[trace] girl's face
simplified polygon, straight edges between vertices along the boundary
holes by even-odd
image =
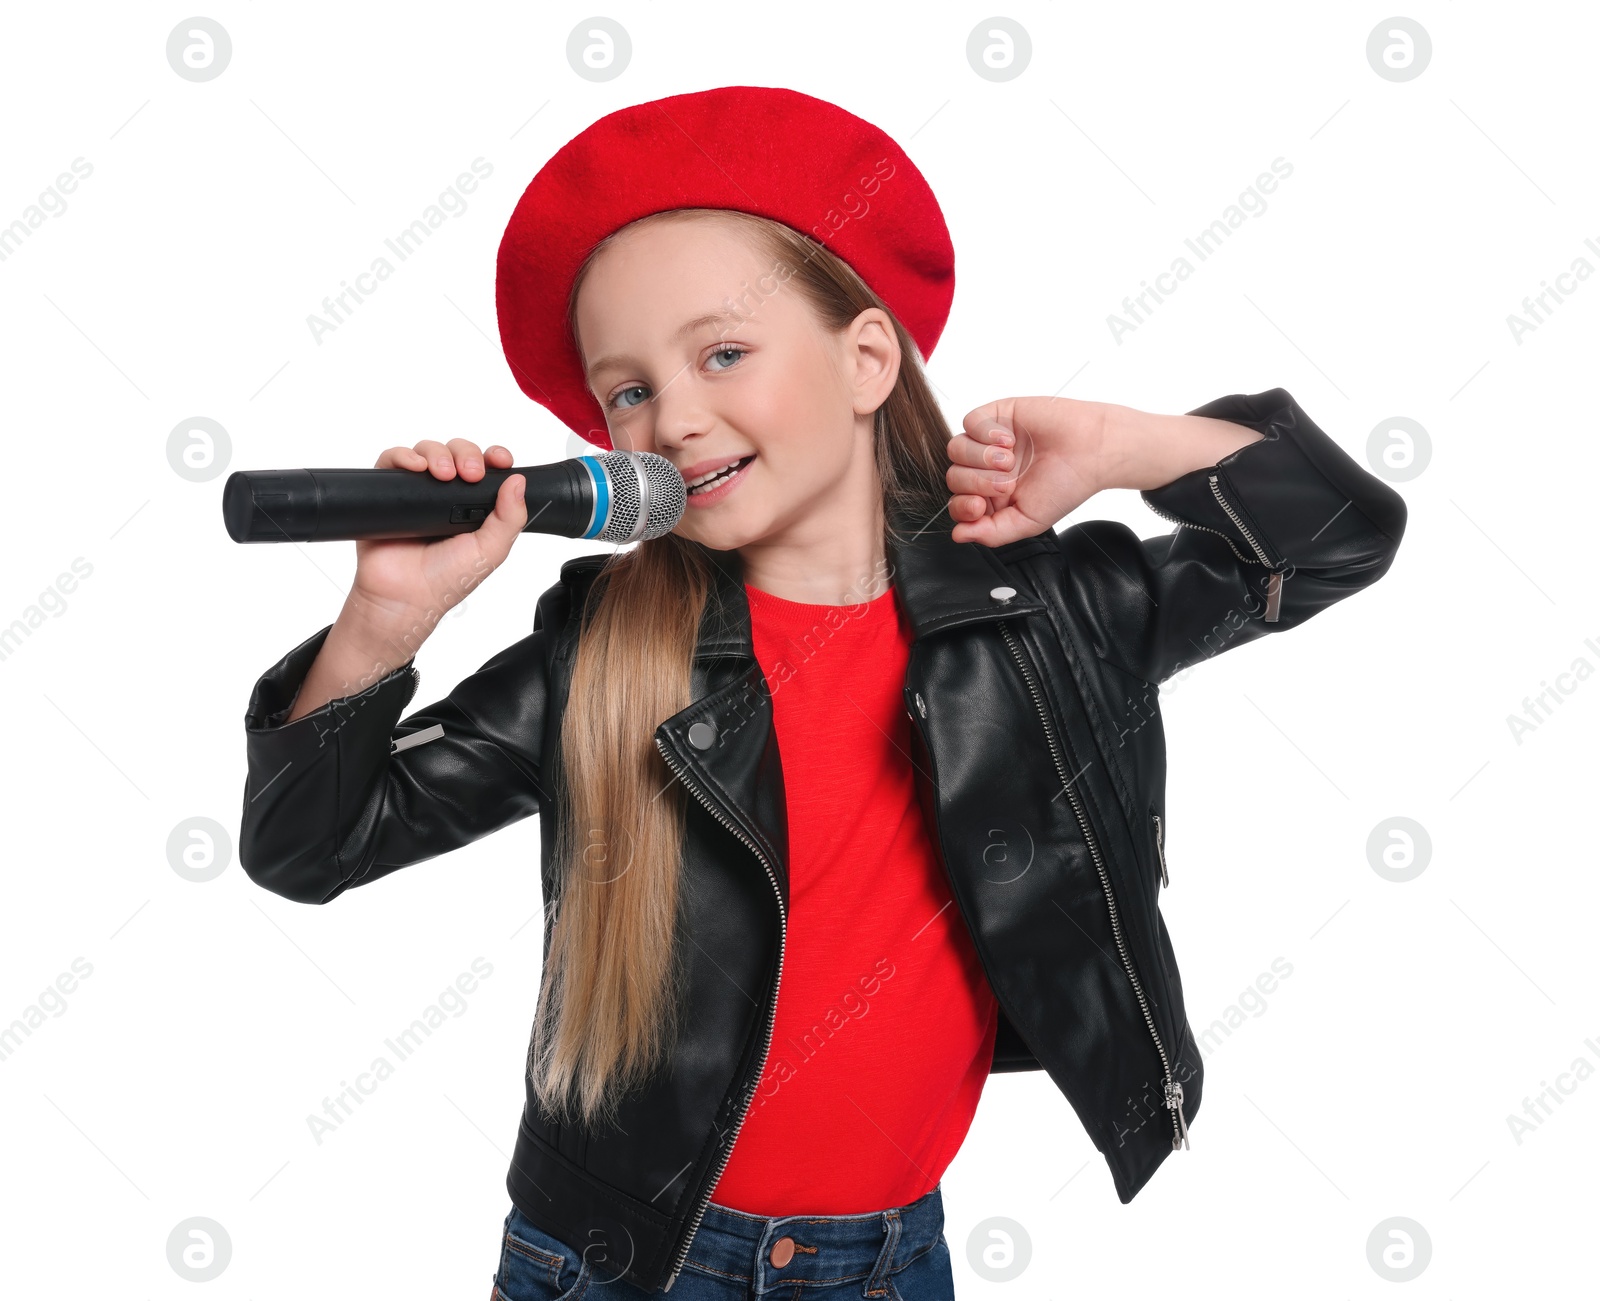
[[[579,292],[574,321],[590,388],[604,409],[615,448],[655,452],[672,461],[690,485],[689,503],[675,532],[719,551],[749,547],[825,546],[874,526],[882,502],[874,459],[872,415],[896,382],[900,354],[889,317],[878,308],[866,309],[840,333],[826,330],[797,289],[785,283],[788,268],[770,263],[734,223],[713,219],[657,221],[626,231],[594,260]],[[695,481],[736,461],[734,474],[704,486]]]

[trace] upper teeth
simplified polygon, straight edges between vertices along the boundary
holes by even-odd
[[[734,461],[686,481],[686,486],[691,488],[710,481],[728,470],[738,465],[743,458],[739,458]]]

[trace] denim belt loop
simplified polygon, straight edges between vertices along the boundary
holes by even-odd
[[[893,1266],[901,1231],[901,1221],[898,1207],[883,1212],[885,1241],[873,1270],[866,1282],[863,1293],[864,1297],[882,1297],[888,1295],[888,1276]]]

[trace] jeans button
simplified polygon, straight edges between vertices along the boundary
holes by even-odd
[[[777,1239],[773,1244],[769,1256],[770,1263],[777,1268],[783,1268],[791,1261],[794,1255],[795,1248],[793,1239],[787,1235]]]

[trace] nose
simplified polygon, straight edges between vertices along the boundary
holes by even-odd
[[[715,418],[696,391],[690,374],[683,372],[669,380],[647,405],[653,408],[650,420],[651,431],[655,445],[653,449],[664,456],[676,451],[691,449],[714,428]]]

